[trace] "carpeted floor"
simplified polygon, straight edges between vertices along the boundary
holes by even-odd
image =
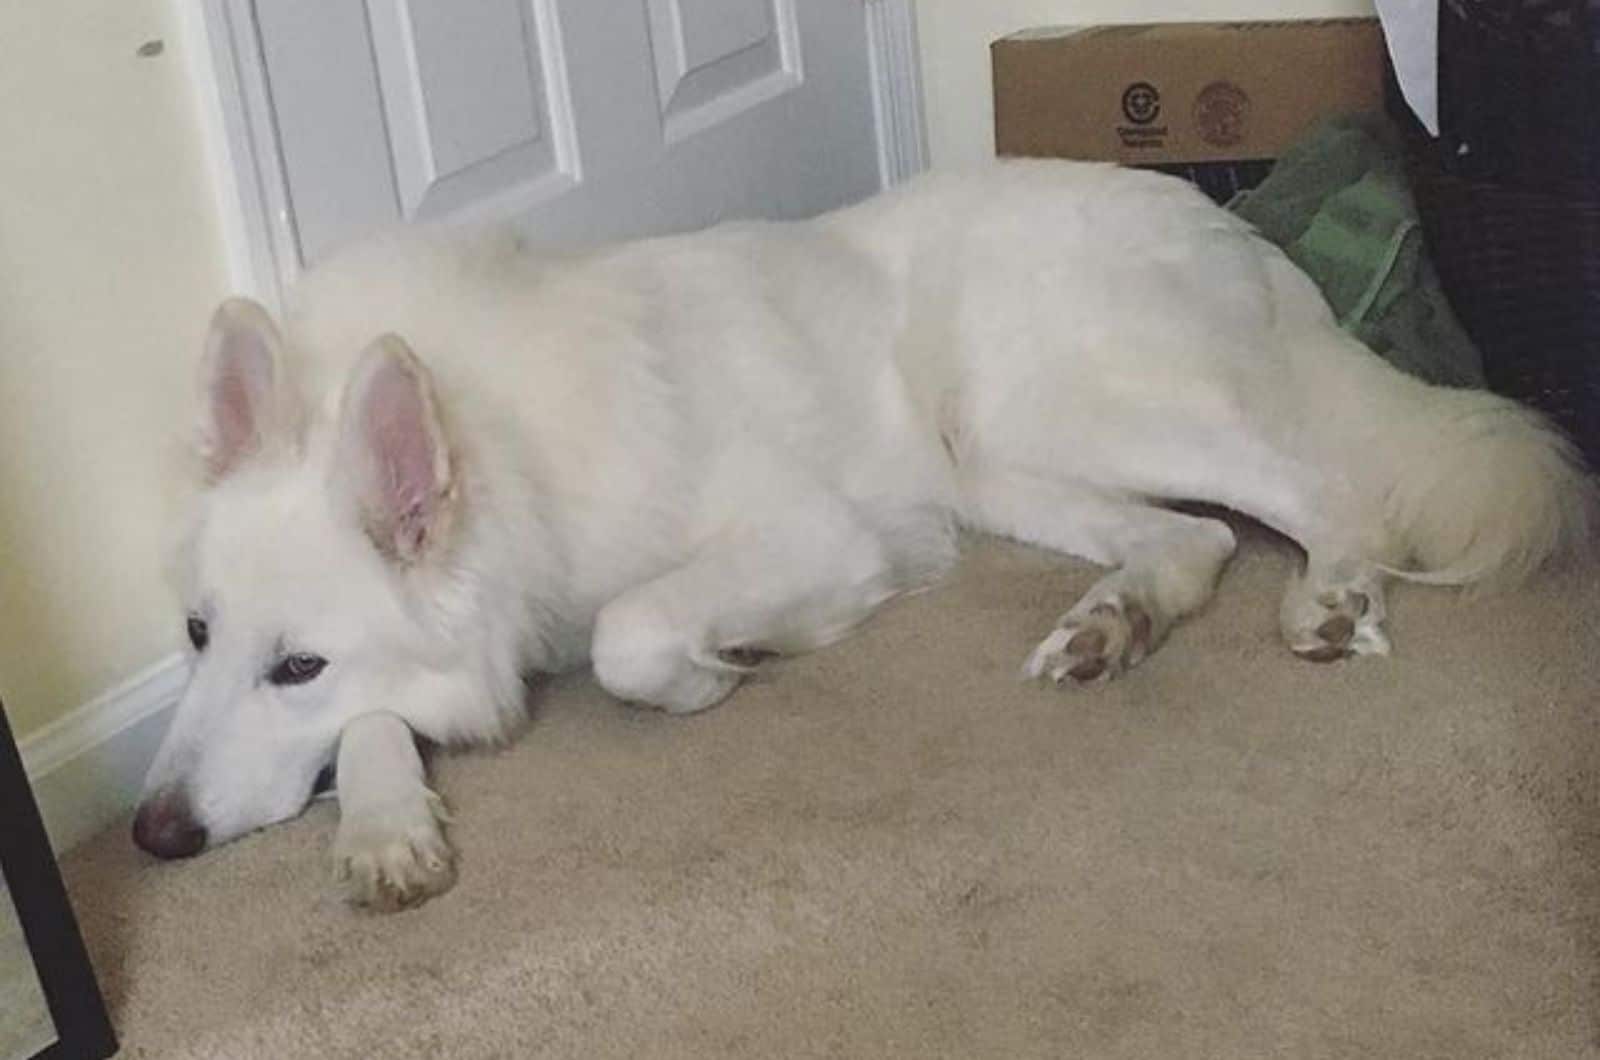
[[[1293,554],[1257,533],[1232,566],[1212,607],[1123,684],[1084,694],[1018,684],[1021,657],[1096,574],[1090,566],[1011,546],[977,545],[950,586],[894,605],[855,639],[811,657],[778,663],[720,709],[685,720],[613,704],[583,678],[549,688],[531,732],[509,752],[442,759],[435,769],[454,812],[463,873],[454,892],[420,910],[385,919],[343,907],[327,877],[333,806],[185,864],[155,865],[115,830],[78,850],[64,866],[129,1058],[599,1057],[1302,1058],[1569,1058],[1600,1055],[1600,570],[1587,570],[1504,597],[1467,601],[1440,590],[1396,588],[1391,601],[1397,657],[1320,668],[1291,658],[1276,634],[1276,603]]]

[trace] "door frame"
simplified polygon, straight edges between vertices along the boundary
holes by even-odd
[[[282,294],[295,275],[293,229],[282,154],[267,102],[265,70],[248,0],[202,0],[180,6],[190,76],[199,100],[203,145],[228,262],[229,286],[234,293],[254,297],[275,312],[283,305]],[[914,0],[862,0],[869,52],[880,183],[886,189],[929,167]],[[559,40],[552,39],[553,83],[563,85]],[[538,17],[553,18],[553,0],[531,0]],[[573,183],[583,180],[575,150],[566,168]],[[559,118],[566,100],[552,99]]]

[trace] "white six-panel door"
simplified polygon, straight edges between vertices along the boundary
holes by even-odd
[[[240,182],[259,201],[277,280],[285,280],[347,241],[382,226],[511,217],[538,239],[552,243],[585,242],[687,229],[731,217],[797,217],[859,199],[882,187],[893,149],[895,93],[885,93],[885,56],[894,57],[895,7],[909,23],[909,3],[878,0],[222,0],[213,8],[212,41],[226,57],[218,74],[224,96],[235,93],[251,169]]]

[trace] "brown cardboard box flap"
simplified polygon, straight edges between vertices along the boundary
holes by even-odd
[[[1060,157],[1151,164],[1275,158],[1321,117],[1351,110],[1381,110],[1384,43],[1379,21],[1370,19],[1172,24],[1029,29],[992,43],[996,150],[1001,155]]]

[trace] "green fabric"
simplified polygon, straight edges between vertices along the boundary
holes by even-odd
[[[1406,181],[1401,144],[1397,133],[1381,115],[1350,115],[1322,122],[1283,155],[1259,187],[1236,196],[1227,206],[1282,249],[1318,283],[1343,327],[1395,366],[1430,382],[1458,386],[1484,386],[1480,355],[1453,315],[1423,246],[1416,208]]]

